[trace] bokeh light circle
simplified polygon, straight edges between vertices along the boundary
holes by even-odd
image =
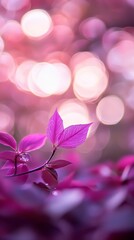
[[[111,96],[107,96],[101,99],[97,106],[96,110],[96,114],[100,122],[106,125],[113,125],[118,123],[123,118],[125,110],[123,101],[118,97],[113,95],[109,95]]]
[[[26,60],[24,61],[19,65],[18,65],[15,75],[15,83],[17,87],[21,90],[27,91],[31,91],[29,90],[28,81],[28,75],[32,68],[35,63],[34,61],[30,60]]]
[[[71,99],[69,100],[65,100],[59,105],[58,110],[58,111],[62,118],[63,119],[64,127],[67,127],[71,125],[80,124],[84,124],[88,123],[92,121],[92,119],[90,115],[89,110],[85,104],[75,99]]]
[[[127,80],[131,80],[134,81],[134,41],[132,40],[122,40],[112,48],[109,52],[107,56],[107,62],[110,69],[111,70],[118,73],[122,74]]]
[[[82,53],[78,53],[73,57],[72,62],[74,77],[73,88],[75,96],[81,100],[86,101],[93,101],[97,99],[105,90],[107,88],[108,82],[108,75],[105,67],[102,61],[96,57],[92,54],[85,52]]]
[[[8,46],[9,45],[12,43],[19,43],[24,39],[24,35],[22,31],[21,26],[19,22],[15,20],[8,20],[2,29],[2,36],[4,40],[8,42]]]
[[[81,24],[80,27],[80,31],[83,35],[85,38],[89,39],[93,39],[98,37],[102,35],[104,32],[106,28],[104,23],[101,19],[93,17],[94,18],[89,18],[84,20]]]
[[[46,35],[50,33],[52,29],[52,21],[50,16],[45,10],[39,9],[35,9],[25,13],[22,18],[21,21],[21,25],[22,29],[26,36],[34,38],[39,38]]]
[[[65,92],[66,92],[69,87],[71,83],[71,72],[69,68],[65,64],[58,62],[59,63],[54,63],[42,62],[34,65],[29,75],[29,87],[32,92],[36,94],[35,95],[41,94],[41,97],[44,93],[44,96],[63,94]]]

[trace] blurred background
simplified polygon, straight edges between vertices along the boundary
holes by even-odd
[[[6,131],[14,135],[18,140],[22,137],[27,134],[39,132],[45,133],[48,121],[53,112],[57,108],[64,121],[65,127],[74,124],[94,122],[92,129],[90,129],[87,141],[77,149],[76,159],[83,159],[87,163],[99,162],[109,160],[116,160],[125,154],[134,154],[134,0],[42,0],[0,0],[0,131]],[[48,143],[47,148],[44,152],[49,151],[50,147]]]

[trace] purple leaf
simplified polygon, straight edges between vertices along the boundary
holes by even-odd
[[[2,144],[6,146],[8,146],[15,150],[16,150],[17,144],[16,145],[16,140],[9,134],[4,132],[0,132],[0,144]]]
[[[56,160],[52,162],[48,164],[47,163],[47,167],[55,169],[64,167],[70,164],[71,164],[71,162],[64,160]]]
[[[87,134],[88,130],[92,123],[88,124],[86,124],[74,125],[70,126],[65,129],[64,130],[61,134],[58,140],[58,145],[59,147],[68,148],[74,148],[78,146],[83,143],[86,139]]]
[[[64,129],[63,125],[63,121],[60,116],[58,112],[57,113],[57,109],[50,119],[48,125],[47,132],[47,136],[50,141],[54,144],[56,144],[59,136],[62,132]]]
[[[55,188],[56,187],[58,183],[58,179],[57,172],[53,169],[49,168],[45,168],[42,172],[42,178],[47,185],[52,188]]]
[[[15,160],[15,157],[16,153],[12,151],[2,151],[4,152],[0,152],[0,159],[4,160],[8,160],[13,161]]]
[[[46,138],[47,137],[43,134],[30,134],[32,135],[25,136],[20,142],[18,147],[18,151],[21,152],[26,152],[24,151],[29,152],[40,148],[45,144]]]

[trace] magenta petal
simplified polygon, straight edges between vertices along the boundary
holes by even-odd
[[[0,132],[0,144],[2,144],[6,146],[8,146],[15,150],[17,146],[16,141],[10,134],[4,132]]]
[[[71,164],[71,162],[64,160],[56,160],[54,161],[50,162],[52,163],[47,164],[47,167],[55,169],[64,167],[70,164]]]
[[[63,121],[57,111],[57,109],[50,119],[48,125],[47,132],[47,136],[50,141],[54,144],[57,142],[59,136],[64,129],[63,125]]]
[[[88,130],[92,123],[88,124],[86,124],[74,125],[70,126],[65,129],[64,130],[61,134],[58,140],[58,145],[59,147],[68,148],[74,148],[78,146],[83,143],[86,139],[87,134]]]
[[[30,134],[32,135],[25,136],[20,142],[18,147],[18,151],[21,152],[29,152],[40,148],[44,145],[46,140],[46,136],[43,134]]]
[[[14,161],[15,159],[15,157],[16,153],[12,151],[2,151],[4,152],[0,152],[0,159],[5,160]]]

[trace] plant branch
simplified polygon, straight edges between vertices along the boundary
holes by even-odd
[[[13,177],[25,175],[30,173],[38,171],[44,168],[51,160],[55,153],[57,149],[56,147],[54,148],[52,153],[48,159],[45,163],[38,167],[33,169],[26,172],[16,174],[9,176],[5,176],[8,177]]]

